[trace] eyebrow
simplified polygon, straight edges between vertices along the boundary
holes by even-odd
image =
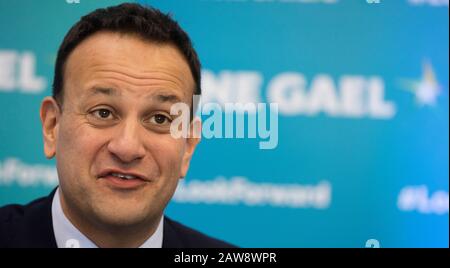
[[[152,99],[158,102],[163,102],[163,103],[167,102],[172,103],[176,103],[181,102],[181,100],[177,95],[169,94],[168,95],[159,93],[154,95],[148,96],[148,98]]]
[[[175,103],[182,102],[178,95],[173,94],[157,93],[147,96],[146,99],[150,99],[157,102],[166,103],[166,102],[171,103]],[[114,88],[94,87],[90,89],[90,94],[89,92],[88,97],[91,97],[97,95],[117,96],[121,95],[120,91]]]
[[[88,97],[89,97],[97,95],[102,95],[115,96],[119,96],[121,95],[119,91],[113,88],[106,88],[98,87],[94,87],[90,89],[90,94],[89,92]]]

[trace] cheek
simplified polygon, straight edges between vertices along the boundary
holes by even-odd
[[[159,166],[163,176],[178,179],[181,171],[181,167],[183,156],[185,149],[184,140],[180,139],[175,139],[170,136],[171,135],[167,135],[163,137],[158,137],[152,140],[159,142],[154,142],[151,146],[153,155],[157,162]]]
[[[61,168],[72,174],[79,174],[83,172],[89,172],[91,163],[95,157],[96,153],[102,145],[105,136],[95,132],[99,130],[93,129],[86,125],[69,123],[62,121],[59,130],[56,151],[57,160],[59,163]]]
[[[151,153],[157,164],[160,172],[159,180],[158,180],[155,193],[154,191],[155,198],[161,202],[161,207],[165,207],[173,195],[177,187],[181,174],[181,165],[183,156],[184,148],[183,142],[176,140],[169,136],[169,138],[163,137],[159,137],[158,143],[153,143],[151,149]]]
[[[77,158],[82,155],[86,156],[96,142],[95,136],[90,133],[86,128],[86,127],[81,125],[77,126],[68,124],[64,125],[61,125],[58,137],[57,147],[60,152],[61,156],[67,155],[78,154]]]

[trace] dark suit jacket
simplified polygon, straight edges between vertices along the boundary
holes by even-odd
[[[55,191],[55,189],[49,196],[38,199],[26,205],[10,205],[0,208],[0,248],[10,247],[17,248],[55,248],[57,247],[53,229],[51,209],[52,201]],[[225,242],[212,238],[172,220],[164,216],[163,239],[162,248],[229,248],[234,246]]]

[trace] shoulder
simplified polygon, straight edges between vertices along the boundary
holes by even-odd
[[[209,236],[191,228],[184,225],[165,216],[164,221],[163,247],[174,248],[236,248],[236,246],[215,238]]]
[[[0,247],[7,247],[13,236],[15,232],[14,230],[16,225],[15,223],[23,217],[24,213],[24,206],[15,204],[11,205],[0,207]]]
[[[25,205],[13,204],[0,207],[0,247],[9,247],[36,246],[40,245],[34,242],[38,242],[37,238],[44,234],[48,235],[50,229],[52,231],[51,218],[51,197],[42,197],[31,202]]]
[[[48,201],[48,197],[44,197],[37,199],[25,205],[13,204],[8,205],[1,207],[0,208],[0,221],[1,225],[7,224],[7,223],[16,221],[28,216],[28,212],[32,211],[36,208],[38,208],[42,206]]]

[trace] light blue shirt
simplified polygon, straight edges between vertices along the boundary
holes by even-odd
[[[53,229],[58,249],[59,248],[98,248],[98,246],[96,245],[76,228],[69,220],[65,215],[62,209],[61,205],[59,192],[59,188],[58,188],[53,198],[52,203],[52,215]],[[154,234],[145,241],[139,248],[161,248],[163,239],[163,217],[162,216],[159,224]]]

